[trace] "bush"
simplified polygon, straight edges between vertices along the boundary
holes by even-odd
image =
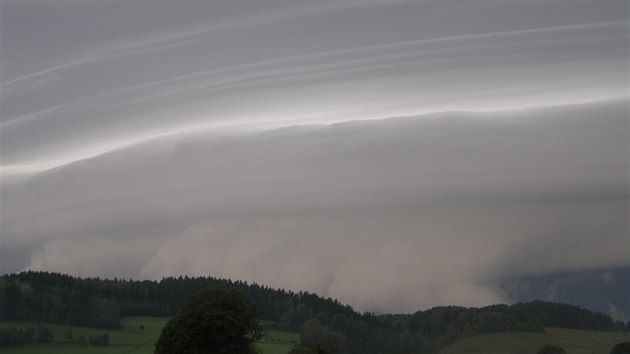
[[[566,351],[561,347],[553,345],[547,344],[542,347],[538,350],[537,354],[566,354]]]
[[[610,354],[630,354],[630,342],[621,342],[616,345],[611,349]]]
[[[5,346],[9,346],[25,344],[30,343],[33,339],[34,332],[32,328],[25,329],[11,328],[0,328],[0,347]]]
[[[64,335],[64,339],[65,339],[69,342],[73,342],[74,337],[73,332],[73,328],[70,326],[66,328]]]
[[[104,333],[100,335],[95,337],[90,337],[89,340],[90,344],[97,346],[104,346],[108,344],[109,340],[109,335],[108,333]]]
[[[53,333],[50,329],[50,328],[39,326],[35,329],[34,335],[35,341],[42,343],[47,343],[52,342],[53,337]]]

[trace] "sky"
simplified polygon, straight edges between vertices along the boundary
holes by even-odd
[[[629,72],[630,8],[626,1],[285,1],[0,1],[0,274],[29,269],[93,276],[144,279],[183,274],[229,277],[286,289],[311,291],[372,312],[409,312],[438,305],[476,306],[515,301],[500,285],[508,279],[544,274],[630,266],[629,205]]]

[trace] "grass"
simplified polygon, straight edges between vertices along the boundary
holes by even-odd
[[[298,344],[300,339],[300,334],[298,333],[285,332],[276,330],[268,330],[265,338],[266,342],[275,343],[293,344]]]
[[[558,328],[545,328],[545,333],[511,332],[483,334],[462,339],[440,351],[439,354],[474,354],[478,353],[491,354],[534,354],[543,344],[553,344],[561,346],[570,354],[608,354],[613,345],[623,341],[630,341],[630,333],[616,333],[588,331]],[[5,354],[144,354],[153,353],[155,343],[168,318],[164,317],[126,317],[121,320],[122,330],[106,330],[72,326],[75,340],[80,336],[86,338],[108,332],[110,337],[110,344],[104,347],[97,347],[86,344],[64,342],[64,334],[68,325],[42,324],[54,332],[54,343],[42,344],[32,344],[21,346],[0,348],[0,353]],[[268,329],[265,339],[257,344],[265,354],[286,354],[299,340],[300,334]],[[15,327],[19,328],[36,327],[40,324],[30,322],[0,322],[0,328]],[[273,324],[263,322],[264,327],[269,328]],[[141,323],[145,329],[140,330]]]
[[[559,328],[545,328],[545,333],[512,332],[481,334],[462,339],[441,350],[439,354],[459,354],[463,353],[472,354],[478,353],[491,354],[535,354],[544,344],[553,344],[563,347],[568,354],[608,354],[613,346],[619,342],[630,341],[630,335],[626,333],[615,333],[590,331]]]
[[[299,343],[300,334],[280,331],[274,330],[267,330],[266,338],[265,336],[264,341],[256,344],[262,349],[264,354],[285,354],[290,351],[293,346]]]
[[[121,319],[122,330],[108,330],[85,327],[72,326],[73,334],[75,341],[71,343],[64,340],[64,335],[68,327],[67,325],[47,324],[40,324],[53,330],[53,342],[45,344],[33,344],[11,347],[0,347],[0,354],[148,354],[154,352],[155,344],[162,328],[170,318],[164,317],[125,317]],[[258,343],[264,354],[286,354],[293,346],[299,342],[299,334],[272,330],[268,330],[264,342]],[[101,347],[77,343],[76,341],[81,335],[87,342],[88,337],[100,335],[105,332],[109,333],[109,345]],[[13,327],[17,328],[38,327],[39,323],[19,321],[0,322],[0,328],[8,328]],[[141,324],[145,329],[140,329]]]
[[[124,317],[121,322],[123,330],[111,330],[72,326],[73,334],[75,341],[71,343],[64,340],[64,335],[68,325],[42,324],[53,331],[53,342],[46,344],[32,344],[21,346],[0,348],[0,353],[15,354],[39,354],[50,353],[79,354],[83,353],[87,354],[112,353],[141,354],[153,353],[155,342],[168,319],[164,317]],[[87,342],[88,337],[99,335],[108,332],[110,338],[107,346],[100,347],[77,343],[78,337],[84,337]],[[31,322],[15,321],[11,322],[0,322],[0,327],[6,328],[10,327],[23,328],[30,327],[34,328],[41,324]],[[142,323],[144,330],[139,330]]]
[[[277,328],[277,323],[269,321],[261,320],[260,323],[266,331],[266,335],[257,345],[263,352],[263,354],[285,354],[289,352],[295,344],[299,344],[300,334],[296,333],[287,332],[271,329],[272,328]]]
[[[263,354],[286,354],[292,349],[291,345],[282,344],[266,343],[257,343],[257,346],[262,350]]]

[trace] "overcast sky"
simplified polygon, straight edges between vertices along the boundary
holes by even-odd
[[[629,4],[622,1],[0,1],[0,274],[27,269],[56,271],[85,276],[149,278],[183,274],[229,277],[334,297],[365,311],[410,311],[442,304],[477,305],[512,301],[499,285],[504,279],[552,272],[630,266],[629,227]]]

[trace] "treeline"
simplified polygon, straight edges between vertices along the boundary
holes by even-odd
[[[495,305],[479,308],[469,308],[454,306],[437,307],[423,311],[419,311],[411,315],[385,315],[380,317],[391,325],[413,332],[421,333],[430,340],[434,347],[441,347],[461,338],[482,333],[515,331],[528,332],[544,332],[544,327],[560,327],[600,331],[621,331],[630,329],[630,326],[619,321],[613,321],[609,316],[584,309],[577,306],[539,301],[534,301],[527,303],[518,303],[510,306],[506,305]]]
[[[0,276],[0,320],[23,320],[118,329],[121,316],[139,315],[174,316],[182,300],[206,287],[219,287],[235,289],[247,294],[261,309],[261,319],[276,322],[279,329],[300,332],[304,346],[320,344],[333,353],[369,353],[402,351],[413,352],[428,352],[463,337],[479,333],[502,331],[542,331],[542,326],[552,326],[609,331],[619,329],[628,329],[623,323],[613,321],[610,317],[573,306],[538,301],[524,304],[491,306],[482,308],[440,307],[405,315],[376,315],[369,313],[361,314],[335,300],[306,292],[295,292],[238,281],[208,277],[171,277],[156,281],[111,280],[96,278],[83,279],[57,273],[39,272],[24,272]]]
[[[83,280],[65,275],[50,273],[27,272],[14,275],[8,275],[0,277],[0,320],[21,320],[95,327],[100,328],[119,328],[121,315],[119,302],[115,299],[102,296],[91,288],[91,284],[102,282],[98,280]]]
[[[424,351],[427,346],[422,334],[402,333],[377,320],[374,315],[363,315],[333,299],[325,298],[306,292],[296,292],[275,289],[245,282],[209,277],[171,277],[156,281],[138,281],[119,279],[81,278],[56,273],[27,271],[20,273],[0,276],[0,320],[23,320],[105,328],[119,328],[121,316],[141,315],[148,316],[174,316],[180,303],[189,296],[207,287],[220,287],[238,290],[246,294],[261,308],[261,319],[276,322],[279,329],[298,333],[307,320],[315,319],[343,338],[344,348],[353,353],[389,352],[391,348],[413,348]]]
[[[119,328],[121,316],[143,315],[148,316],[172,316],[176,314],[179,304],[187,297],[206,287],[219,287],[236,289],[250,296],[261,307],[261,319],[280,322],[283,329],[298,331],[303,323],[315,313],[325,311],[341,315],[359,316],[350,306],[344,305],[335,300],[322,298],[314,294],[274,289],[245,282],[209,277],[173,277],[165,278],[160,281],[139,281],[118,279],[80,278],[58,273],[29,271],[0,276],[0,320],[24,320],[75,325],[83,325],[101,328]]]
[[[53,332],[47,327],[38,326],[37,328],[0,328],[0,347],[7,346],[11,346],[27,344],[32,342],[45,343],[51,342],[53,338]]]

